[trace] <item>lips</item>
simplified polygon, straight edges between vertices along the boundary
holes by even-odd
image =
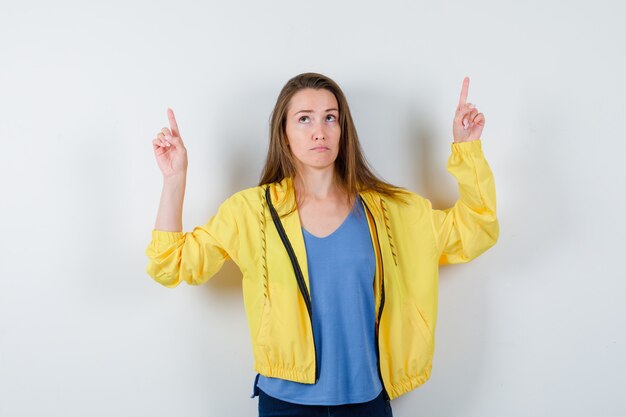
[[[310,149],[312,150],[329,150],[329,148],[327,147],[316,147],[314,148]]]

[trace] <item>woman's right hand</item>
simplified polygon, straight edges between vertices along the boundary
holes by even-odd
[[[157,163],[163,175],[164,179],[178,176],[186,177],[188,162],[186,149],[183,144],[176,121],[174,114],[170,107],[167,112],[171,130],[165,126],[157,135],[152,142]]]

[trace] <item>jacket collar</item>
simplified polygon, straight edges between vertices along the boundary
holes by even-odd
[[[293,207],[295,198],[295,190],[293,184],[293,177],[285,177],[282,181],[273,183],[270,189],[270,196],[277,212],[281,216],[287,213]],[[362,191],[358,193],[365,202],[375,218],[382,221],[383,215],[381,209],[380,196],[378,193],[371,191]],[[299,216],[295,215],[296,218],[299,226]],[[295,212],[287,216],[291,218],[293,214],[298,214]]]

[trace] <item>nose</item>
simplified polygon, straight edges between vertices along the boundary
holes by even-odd
[[[314,129],[313,136],[314,140],[325,140],[325,135],[323,125],[324,124],[321,123],[317,124],[315,130]]]

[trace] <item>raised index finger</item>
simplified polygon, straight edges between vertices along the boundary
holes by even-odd
[[[460,97],[459,103],[459,107],[462,107],[466,102],[468,94],[469,84],[469,77],[466,76],[463,81],[461,94]]]
[[[171,130],[173,136],[180,137],[179,132],[178,126],[172,109],[170,108],[169,107],[167,112]]]

